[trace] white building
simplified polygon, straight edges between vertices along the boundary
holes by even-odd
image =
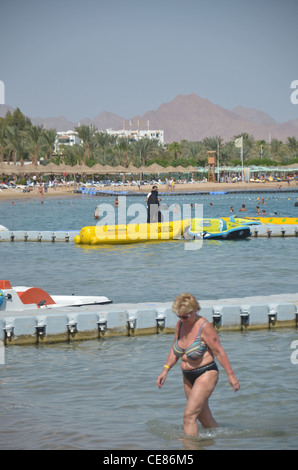
[[[121,130],[117,130],[107,129],[106,131],[109,135],[113,135],[126,138],[131,142],[139,140],[143,138],[156,139],[162,145],[164,145],[164,131],[162,130],[149,130],[151,129],[145,130],[124,130],[126,129]]]
[[[56,153],[59,149],[59,145],[67,145],[71,146],[78,145],[82,144],[82,140],[78,137],[78,133],[75,131],[67,130],[69,131],[57,132],[56,137],[54,148]]]
[[[152,130],[148,129],[146,130],[117,130],[107,129],[105,132],[110,135],[127,138],[131,142],[139,140],[143,138],[156,139],[162,145],[164,145],[164,130]],[[79,137],[77,132],[69,130],[67,131],[57,132],[56,137],[54,148],[55,152],[58,152],[60,145],[69,145],[67,146],[81,145],[83,142]]]

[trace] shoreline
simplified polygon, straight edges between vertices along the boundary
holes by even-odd
[[[289,184],[285,182],[278,183],[274,182],[254,183],[214,183],[206,182],[208,183],[194,182],[196,183],[182,184],[177,183],[173,189],[168,188],[167,193],[170,194],[180,193],[207,192],[238,191],[242,192],[251,191],[261,192],[267,190],[279,192],[284,191],[298,191],[298,186],[293,183]],[[22,189],[0,189],[0,201],[12,201],[22,199],[37,199],[41,201],[51,198],[58,198],[77,197],[82,195],[80,193],[76,193],[73,187],[64,188],[63,187],[55,189],[49,188],[47,193],[40,194],[37,188],[29,192],[23,192]],[[113,192],[113,196],[117,192],[127,191],[145,195],[151,190],[152,185],[143,185],[139,188],[135,185],[123,185],[121,186],[107,186],[103,188],[96,188],[101,191]],[[167,190],[165,184],[157,184],[159,193],[163,193]]]

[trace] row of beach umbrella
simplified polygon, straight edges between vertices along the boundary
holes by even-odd
[[[77,164],[73,166],[63,164],[57,165],[52,162],[46,165],[39,165],[29,164],[19,165],[13,164],[9,165],[2,162],[0,165],[0,173],[4,173],[9,175],[14,174],[18,175],[21,174],[79,174],[116,174],[123,173],[140,174],[179,173],[199,172],[199,170],[190,166],[186,168],[179,166],[175,167],[169,166],[165,168],[157,164],[153,164],[147,167],[143,166],[138,168],[130,164],[127,168],[120,165],[115,166],[95,164],[92,168],[84,164]]]
[[[163,167],[156,163],[149,166],[136,167],[131,164],[127,167],[119,165],[115,166],[95,164],[93,167],[89,167],[83,163],[72,166],[63,164],[57,165],[52,162],[46,165],[36,165],[32,163],[28,164],[9,164],[1,162],[0,165],[0,173],[9,175],[42,174],[66,174],[70,175],[81,174],[91,175],[102,174],[136,174],[134,175],[145,174],[194,173],[204,173],[208,172],[208,167],[202,168],[198,168],[191,166],[186,167],[180,166],[175,167],[171,166]],[[298,171],[298,164],[292,164],[292,165],[280,167],[250,167],[249,170],[251,173],[261,171],[265,172]],[[241,171],[241,167],[221,167],[216,169],[216,173],[221,172],[237,172]]]

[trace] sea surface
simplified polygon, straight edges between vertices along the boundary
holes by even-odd
[[[293,343],[297,338],[297,331],[285,330],[239,333],[219,332],[220,338],[242,387],[236,395],[229,385],[224,370],[220,367],[220,379],[210,401],[211,408],[220,426],[217,430],[201,430],[198,439],[184,439],[182,422],[185,400],[179,363],[172,369],[163,388],[159,390],[155,384],[173,341],[173,335],[115,338],[47,346],[5,347],[5,361],[0,367],[0,449],[59,449],[136,450],[257,449],[297,449],[298,427],[298,407],[297,403],[298,367],[293,359]],[[200,299],[213,299],[294,293],[298,293],[297,258],[298,237],[283,238],[254,238],[236,241],[204,241],[200,250],[187,250],[186,246],[190,241],[178,240],[117,246],[82,247],[72,243],[0,242],[0,279],[8,279],[12,285],[38,286],[53,294],[75,294],[106,295],[115,302],[170,302],[181,292],[190,291]],[[0,202],[0,224],[14,230],[76,230],[95,223],[93,215],[96,206],[103,203],[113,206],[114,197],[84,196],[64,198],[37,199]],[[256,216],[256,204],[271,216],[298,217],[298,193],[290,192],[263,193],[162,196],[162,203],[184,205],[203,204],[204,217],[231,216],[230,207],[234,205],[234,214],[239,216],[242,203],[246,205],[246,216]],[[145,204],[145,196],[127,197],[126,205]],[[265,199],[266,204],[261,204],[260,197]]]

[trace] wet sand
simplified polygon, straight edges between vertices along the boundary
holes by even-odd
[[[274,182],[254,183],[208,183],[196,182],[189,184],[176,184],[173,189],[169,188],[167,189],[165,184],[157,184],[159,192],[191,192],[226,191],[230,190],[237,191],[249,191],[254,190],[261,191],[269,189],[279,191],[278,187],[280,186],[281,190],[285,189],[289,190],[298,189],[295,183],[292,182],[289,186],[287,182],[278,183]],[[80,194],[74,192],[74,186],[69,187],[49,188],[47,193],[40,194],[37,188],[29,192],[25,192],[21,189],[0,189],[0,202],[3,200],[11,200],[35,198],[40,199],[40,200],[54,197],[57,198],[73,197],[80,196]],[[115,191],[129,191],[147,194],[151,190],[152,186],[150,185],[143,185],[139,188],[135,185],[124,185],[120,186],[107,186],[103,189]],[[97,189],[101,190],[104,188],[99,188]]]

